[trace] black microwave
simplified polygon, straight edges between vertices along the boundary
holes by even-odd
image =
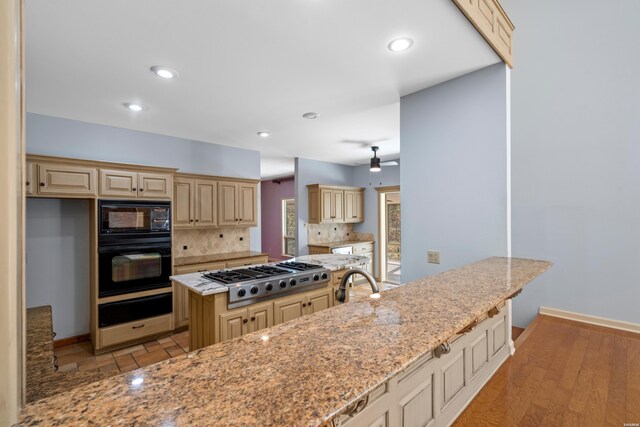
[[[167,201],[139,201],[99,200],[99,237],[100,243],[115,242],[121,243],[123,240],[143,238],[148,242],[150,238],[163,238],[170,237],[171,229],[171,204]]]

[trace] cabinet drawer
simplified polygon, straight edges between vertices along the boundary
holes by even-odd
[[[227,265],[223,262],[216,262],[212,263],[208,263],[196,264],[174,267],[175,275],[179,275],[192,273],[199,272],[224,269]]]
[[[363,244],[354,244],[353,247],[353,253],[356,254],[360,254],[373,251],[373,244],[371,243],[365,243]]]
[[[226,268],[230,268],[246,266],[260,264],[264,264],[268,262],[268,257],[264,256],[258,256],[260,257],[255,257],[239,259],[226,262]]]
[[[101,347],[106,347],[141,338],[151,335],[169,331],[172,329],[172,318],[173,314],[168,314],[164,315],[137,321],[99,329]]]

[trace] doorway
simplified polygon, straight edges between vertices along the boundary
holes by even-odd
[[[380,281],[401,285],[401,203],[400,190],[399,186],[378,188],[379,200],[378,206],[379,228],[379,237]]]

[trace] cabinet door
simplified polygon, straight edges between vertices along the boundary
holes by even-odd
[[[293,296],[274,301],[274,324],[278,324],[298,318],[305,314],[306,302],[306,296],[302,295],[295,295]]]
[[[176,285],[174,289],[175,294],[174,321],[174,328],[176,328],[188,325],[189,321],[189,290],[187,287],[180,285]]]
[[[320,222],[329,222],[333,221],[335,210],[333,202],[333,193],[331,189],[320,189],[320,207],[321,211]]]
[[[171,198],[172,188],[173,188],[172,181],[172,176],[168,174],[161,174],[144,172],[140,172],[138,175],[138,197],[153,199],[167,199]]]
[[[334,222],[344,222],[344,190],[332,190],[334,208],[333,209],[334,213],[333,218]]]
[[[365,191],[362,190],[354,192],[354,222],[364,222],[364,192]]]
[[[40,163],[38,166],[38,173],[39,183],[38,194],[44,195],[77,196],[97,196],[97,169],[93,168],[69,165],[60,165],[56,164]]]
[[[320,193],[318,188],[308,188],[308,204],[309,208],[308,215],[308,222],[310,223],[317,224],[321,222],[321,212]]]
[[[239,183],[237,187],[238,189],[238,219],[241,226],[257,226],[257,184],[251,183]]]
[[[247,316],[249,320],[248,325],[248,332],[252,332],[263,329],[273,326],[273,303],[269,302],[264,303],[252,305],[247,308]]]
[[[229,182],[218,182],[218,226],[227,226],[236,225],[238,217],[236,212],[237,206],[237,184]]]
[[[332,288],[328,287],[319,291],[309,294],[307,302],[307,310],[306,314],[312,314],[325,309],[331,307],[331,298]]]
[[[194,180],[181,178],[175,178],[174,183],[173,210],[173,220],[174,228],[191,228],[194,224],[194,219],[195,193],[194,188],[195,184]]]
[[[26,169],[25,192],[26,195],[30,195],[34,194],[34,189],[35,187],[34,182],[35,178],[34,174],[34,170],[37,166],[32,162],[26,161]]]
[[[195,205],[196,209],[195,222],[195,227],[213,227],[217,226],[217,181],[200,180],[195,181]]]
[[[345,222],[354,222],[356,217],[355,208],[355,198],[356,192],[348,190],[344,190],[344,218]]]
[[[110,196],[136,198],[138,194],[137,183],[138,185],[138,173],[129,171],[110,170],[102,169],[100,171],[100,185],[99,192],[100,196]]]
[[[240,309],[238,310],[233,310],[219,315],[220,323],[220,340],[225,341],[242,336],[245,332],[245,324],[248,322],[246,309]]]

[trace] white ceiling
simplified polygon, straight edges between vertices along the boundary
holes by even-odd
[[[399,97],[500,61],[450,0],[235,0],[231,1],[119,0],[26,0],[26,61],[27,111],[31,112],[257,150],[262,155],[262,176],[266,178],[292,174],[294,156],[346,164],[366,161],[372,155],[365,142],[377,142],[382,159],[399,157]],[[163,81],[149,72],[151,65],[171,66],[181,73],[176,81]],[[404,35],[414,39],[414,46],[406,52],[392,53],[385,48],[390,40]],[[121,105],[131,101],[143,102],[150,109],[139,113],[130,112]],[[305,120],[300,115],[311,110],[322,114],[317,120]],[[273,134],[265,140],[255,134],[264,129]]]

